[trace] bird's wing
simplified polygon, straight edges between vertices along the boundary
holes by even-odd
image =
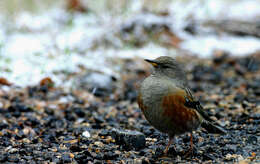
[[[185,103],[184,105],[190,108],[194,109],[206,120],[212,122],[214,122],[203,109],[203,108],[199,101],[195,100],[195,99],[191,91],[188,87],[184,87],[186,88],[182,88],[185,90],[186,94],[185,99]]]
[[[199,113],[194,109],[189,107],[185,106],[186,99],[185,97],[187,96],[186,91],[178,87],[175,88],[168,92],[168,94],[164,95],[162,99],[162,103],[163,115],[169,120],[179,126],[175,126],[175,130],[180,132],[177,133],[182,133],[188,130],[192,130],[193,125],[195,129],[203,120]]]
[[[200,102],[195,100],[189,88],[184,88],[185,92],[186,92],[187,96],[185,99],[185,106],[196,110],[206,121],[203,121],[202,123],[202,127],[204,127],[208,132],[213,133],[225,134],[227,133],[226,130],[221,127],[214,121],[213,121],[203,109],[203,108],[200,103]]]

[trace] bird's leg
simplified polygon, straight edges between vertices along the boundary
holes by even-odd
[[[185,157],[187,157],[190,153],[192,157],[193,155],[193,140],[192,131],[190,134],[190,147],[188,151],[188,152],[185,153]]]
[[[193,140],[192,131],[190,134],[190,150],[192,154],[193,157]]]
[[[168,152],[168,150],[173,141],[173,138],[175,137],[169,136],[169,141],[164,151],[165,156]]]

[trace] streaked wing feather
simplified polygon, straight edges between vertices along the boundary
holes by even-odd
[[[187,100],[186,98],[185,106],[187,106],[187,107],[195,109],[205,120],[212,122],[214,122],[203,109],[203,108],[200,103],[200,102],[195,100],[190,89],[186,87],[187,88],[184,88],[188,96]]]

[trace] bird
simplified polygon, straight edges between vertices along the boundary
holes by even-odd
[[[169,140],[164,152],[166,155],[173,141],[174,137],[186,133],[190,133],[190,150],[193,151],[192,132],[201,127],[205,128],[208,132],[213,133],[225,134],[226,130],[215,123],[208,115],[203,109],[202,105],[199,101],[195,99],[189,86],[184,67],[173,58],[168,56],[162,56],[153,60],[145,59],[145,61],[149,63],[154,67],[153,71],[150,76],[146,77],[143,81],[140,86],[138,95],[137,100],[138,105],[148,122],[154,127],[158,130],[169,135]]]

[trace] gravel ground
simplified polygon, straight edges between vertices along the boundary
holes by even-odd
[[[179,61],[185,64],[190,82],[191,87],[195,94],[201,101],[209,115],[229,132],[225,135],[208,134],[204,129],[199,129],[193,133],[195,147],[193,157],[185,156],[189,148],[189,135],[185,134],[177,137],[170,149],[167,157],[162,154],[167,143],[168,137],[151,127],[144,118],[136,103],[136,93],[138,84],[150,71],[150,67],[139,59],[122,59],[122,73],[120,78],[103,75],[105,85],[94,86],[92,80],[87,80],[69,90],[55,86],[50,79],[44,79],[36,86],[30,86],[26,88],[19,88],[14,85],[8,86],[1,85],[0,91],[0,163],[46,163],[50,162],[59,163],[184,163],[189,162],[196,163],[207,162],[205,163],[235,162],[256,163],[260,162],[260,130],[259,126],[260,118],[260,53],[241,58],[234,58],[223,52],[218,52],[213,59],[202,59],[189,56],[176,57]],[[101,76],[87,74],[85,77]],[[83,77],[72,77],[81,81]]]

